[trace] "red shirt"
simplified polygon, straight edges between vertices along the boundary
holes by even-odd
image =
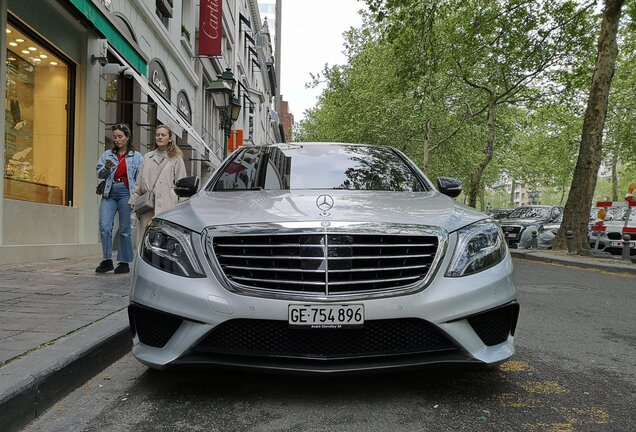
[[[116,154],[118,161],[118,165],[115,172],[114,177],[115,180],[121,179],[125,184],[128,188],[128,181],[126,163],[126,155],[121,155],[118,153]]]

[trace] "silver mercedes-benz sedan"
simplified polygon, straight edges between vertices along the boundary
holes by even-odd
[[[500,227],[486,216],[451,199],[461,193],[461,185],[451,178],[439,177],[435,186],[404,154],[390,147],[327,143],[294,143],[240,148],[229,157],[199,192],[196,177],[180,180],[176,193],[192,198],[155,218],[145,231],[134,268],[129,315],[133,338],[133,354],[140,362],[157,369],[179,364],[202,364],[306,372],[346,372],[460,363],[490,365],[502,362],[514,354],[514,334],[519,310],[512,278],[513,265]]]

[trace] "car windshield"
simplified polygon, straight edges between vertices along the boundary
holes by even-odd
[[[542,218],[546,218],[550,216],[550,207],[529,207],[521,207],[517,208],[508,215],[508,219],[525,219]]]
[[[216,191],[239,190],[288,190],[333,189],[392,191],[424,191],[428,190],[425,184],[403,158],[391,148],[357,145],[312,145],[290,144],[284,146],[262,147],[248,147],[238,152],[208,189]]]

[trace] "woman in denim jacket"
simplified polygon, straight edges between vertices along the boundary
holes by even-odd
[[[96,167],[97,171],[97,178],[106,180],[99,211],[99,222],[103,256],[103,260],[96,269],[96,273],[104,273],[114,269],[114,273],[126,273],[130,271],[129,264],[133,259],[130,197],[135,188],[135,184],[143,163],[143,156],[139,152],[135,151],[130,140],[130,127],[124,123],[112,126],[114,147],[104,152],[100,157]],[[117,256],[118,266],[114,268],[112,257],[112,234],[114,223],[114,217],[118,212],[120,235]]]

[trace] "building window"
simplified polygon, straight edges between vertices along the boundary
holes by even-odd
[[[159,18],[165,27],[168,28],[169,26],[169,20],[173,15],[173,0],[156,0],[156,14]]]
[[[62,205],[72,202],[72,129],[74,102],[74,69],[71,63],[52,47],[14,22],[10,22],[6,27],[7,47],[7,61],[5,121],[4,198]]]

